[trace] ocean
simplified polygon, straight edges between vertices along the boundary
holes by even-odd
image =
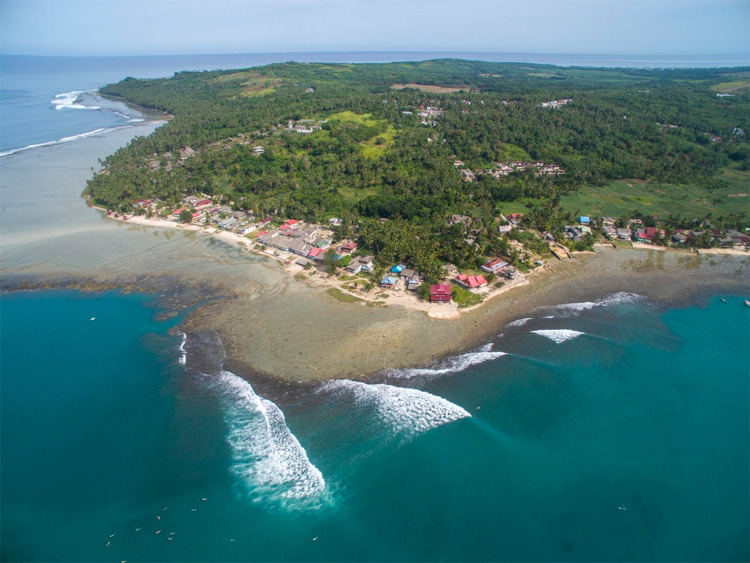
[[[221,342],[213,335],[167,334],[179,320],[154,321],[158,306],[148,296],[50,291],[5,294],[0,302],[2,345],[2,559],[8,561],[354,561],[469,561],[740,561],[748,558],[748,348],[750,312],[738,296],[715,297],[701,305],[673,311],[633,295],[535,310],[529,320],[513,323],[481,349],[424,368],[387,372],[382,383],[331,381],[261,398],[247,381],[223,370]]]
[[[163,294],[47,290],[6,292],[0,295],[0,454],[0,559],[7,561],[738,561],[748,560],[750,311],[740,295],[700,295],[690,304],[670,305],[635,294],[614,294],[601,300],[539,308],[505,327],[479,348],[420,368],[385,371],[368,382],[340,380],[290,387],[225,371],[223,344],[215,333],[181,334],[181,315],[165,319]],[[0,265],[15,272],[132,268],[143,251],[144,271],[188,270],[212,256],[212,269],[232,275],[252,259],[196,235],[137,228],[102,219],[77,198],[96,161],[135,134],[155,127],[129,108],[103,106],[95,94],[76,95],[125,76],[159,76],[184,68],[224,67],[221,57],[201,59],[37,60],[26,65],[3,58],[1,151],[0,162]],[[248,66],[253,59],[233,59],[225,66]],[[18,112],[27,118],[6,121]]]

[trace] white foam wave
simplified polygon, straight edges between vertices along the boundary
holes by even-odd
[[[567,329],[551,329],[549,330],[534,330],[530,332],[547,338],[559,344],[585,334],[585,333],[579,331]]]
[[[96,135],[105,134],[128,126],[118,126],[120,127],[105,128],[101,128],[77,135],[62,138],[57,140],[26,146],[21,148],[15,149],[0,153],[0,157],[7,156],[23,151],[43,147],[56,145],[73,141]]]
[[[582,311],[592,309],[598,307],[603,307],[632,302],[641,301],[646,298],[639,294],[624,292],[619,292],[592,302],[571,303],[558,305],[552,308],[569,313],[578,314]]]
[[[257,395],[249,383],[232,373],[224,371],[213,377],[212,386],[220,390],[224,409],[224,417],[228,427],[227,440],[232,449],[233,459],[232,472],[243,481],[256,501],[280,501],[286,508],[317,507],[323,499],[326,487],[325,481],[321,473],[309,460],[306,452],[288,428],[282,411],[272,402]]]
[[[521,326],[525,325],[528,321],[532,320],[532,318],[522,318],[517,320],[507,323],[506,327],[514,327]]]
[[[71,92],[63,93],[56,95],[54,99],[49,102],[54,105],[56,110],[67,109],[97,110],[102,108],[99,106],[87,106],[80,103],[80,96],[84,91],[73,91]]]
[[[493,343],[488,343],[476,351],[452,357],[431,368],[414,368],[391,370],[387,372],[387,376],[395,378],[428,377],[433,377],[462,371],[473,365],[480,364],[506,355],[506,352],[496,351],[492,351]]]
[[[181,333],[181,337],[182,339],[180,344],[178,348],[181,354],[177,361],[182,365],[185,365],[186,363],[187,354],[185,350],[185,344],[187,339],[187,335],[185,333]]]
[[[441,397],[420,390],[393,386],[385,384],[369,384],[348,380],[334,380],[326,383],[321,389],[322,391],[349,395],[357,406],[374,409],[377,420],[392,433],[402,436],[404,441],[408,441],[423,433],[444,424],[471,416],[466,410]]]

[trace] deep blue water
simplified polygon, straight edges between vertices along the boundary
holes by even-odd
[[[221,344],[209,338],[187,340],[187,365],[180,364],[182,338],[165,334],[174,322],[155,322],[148,297],[113,293],[90,295],[57,291],[5,294],[0,302],[0,349],[2,353],[2,560],[328,561],[389,560],[739,561],[748,559],[748,427],[750,311],[737,296],[711,299],[706,306],[670,311],[641,299],[539,310],[523,326],[510,326],[486,348],[425,369],[391,372],[384,385],[339,382],[274,397],[276,404],[256,396],[249,384],[221,369]]]

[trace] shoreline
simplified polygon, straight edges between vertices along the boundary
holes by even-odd
[[[235,296],[205,304],[187,315],[180,327],[185,333],[211,331],[218,333],[226,350],[226,369],[254,381],[258,379],[284,384],[301,384],[336,378],[366,380],[379,377],[386,370],[433,365],[448,357],[474,350],[501,332],[505,324],[526,316],[538,307],[597,300],[618,292],[636,293],[654,301],[673,304],[683,301],[688,304],[700,293],[732,290],[739,294],[750,294],[750,256],[746,253],[731,252],[698,254],[680,249],[663,249],[644,245],[628,248],[597,247],[595,252],[575,253],[572,258],[535,271],[523,283],[509,284],[481,303],[461,310],[460,314],[436,316],[419,307],[407,307],[393,296],[382,300],[386,306],[369,306],[365,299],[358,303],[344,303],[326,294],[326,290],[341,284],[325,278],[322,273],[301,280],[298,275],[303,267],[286,264],[272,253],[255,250],[250,239],[217,229],[139,217],[120,222],[208,234],[243,249],[243,254],[256,254],[272,259],[282,279],[259,294],[248,295],[241,287],[235,287]]]
[[[264,315],[250,304],[237,301],[211,304],[191,313],[183,324],[183,330],[213,330],[220,335],[227,354],[226,369],[242,376],[259,375],[279,383],[300,384],[338,378],[365,380],[382,377],[383,371],[435,365],[446,358],[474,350],[499,334],[507,323],[527,316],[538,307],[594,301],[619,292],[635,293],[655,302],[687,307],[707,294],[729,292],[740,295],[749,293],[748,276],[750,261],[732,256],[707,258],[686,255],[617,250],[618,256],[594,254],[571,262],[566,271],[547,271],[534,282],[508,294],[506,299],[493,300],[447,324],[413,311],[404,311],[385,320],[368,318],[369,309],[339,307],[334,320],[318,316],[314,298],[296,302],[294,322],[283,316]],[[313,335],[295,330],[298,325],[315,328]],[[278,310],[282,294],[273,310]]]
[[[327,274],[315,269],[307,270],[295,262],[300,257],[291,253],[268,248],[264,250],[259,249],[253,239],[217,228],[176,222],[160,218],[148,218],[136,215],[116,218],[108,214],[106,217],[119,222],[157,228],[170,228],[185,231],[199,232],[242,247],[246,251],[268,258],[279,264],[285,272],[297,282],[312,288],[326,290],[337,290],[350,298],[354,302],[362,302],[367,306],[389,306],[402,307],[408,310],[422,312],[432,319],[449,320],[459,319],[461,315],[480,308],[489,301],[516,288],[527,285],[542,270],[550,266],[540,267],[527,274],[519,273],[514,280],[505,282],[500,288],[489,285],[473,292],[483,297],[482,302],[468,307],[459,307],[455,301],[447,303],[430,303],[418,297],[414,291],[386,290],[377,287],[367,292],[353,291],[347,286],[359,278],[345,275],[347,279],[341,279],[337,276]],[[106,209],[96,206],[91,207],[105,213]]]
[[[502,299],[490,299],[470,309],[465,309],[460,317],[447,322],[401,306],[381,307],[353,306],[330,297],[320,288],[296,282],[286,268],[272,266],[275,282],[253,290],[253,278],[238,278],[225,281],[219,276],[194,271],[184,275],[150,274],[3,273],[1,291],[58,289],[63,288],[95,292],[108,290],[139,291],[153,294],[163,319],[186,313],[177,329],[190,335],[208,331],[218,333],[226,353],[225,369],[270,389],[285,389],[331,379],[382,380],[388,371],[436,365],[449,358],[476,350],[502,333],[506,323],[525,317],[540,307],[595,301],[619,292],[636,293],[651,301],[675,307],[689,306],[711,294],[726,293],[750,296],[750,258],[724,254],[702,255],[651,250],[599,248],[596,253],[585,253],[535,274],[533,282],[517,286],[514,291],[505,291]]]

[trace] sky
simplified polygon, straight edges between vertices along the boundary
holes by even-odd
[[[0,53],[34,55],[135,55],[376,51],[600,54],[605,55],[746,55],[750,65],[750,0],[0,0]]]

